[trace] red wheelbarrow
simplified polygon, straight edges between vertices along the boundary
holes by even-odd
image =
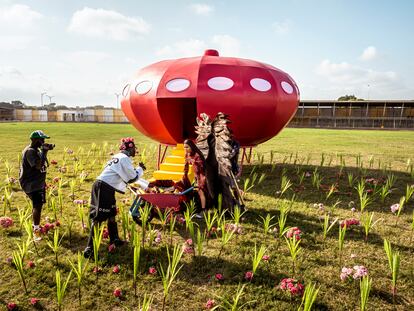
[[[159,209],[163,211],[168,208],[172,209],[176,212],[181,210],[181,203],[188,202],[188,198],[187,196],[192,190],[193,192],[194,187],[191,187],[180,193],[145,193],[141,194],[136,192],[130,188],[130,189],[136,196],[130,208],[129,212],[133,219],[137,224],[141,224],[141,216],[139,208],[144,206],[146,204],[150,204],[151,208],[149,216],[147,222],[151,221],[153,217],[157,214],[154,210],[154,207]]]

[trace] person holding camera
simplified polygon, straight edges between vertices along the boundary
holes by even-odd
[[[24,149],[22,153],[22,158],[19,177],[19,181],[22,189],[31,200],[33,204],[32,216],[33,222],[33,227],[34,241],[38,241],[41,240],[41,236],[40,223],[42,206],[46,201],[45,189],[46,187],[46,172],[48,164],[47,155],[48,151],[53,149],[55,145],[45,143],[45,139],[51,138],[39,129],[30,134],[31,144]]]
[[[116,213],[116,205],[115,192],[125,193],[127,184],[134,182],[140,178],[146,168],[143,163],[139,163],[138,167],[134,168],[131,158],[136,155],[136,147],[133,138],[122,138],[119,148],[120,152],[114,155],[94,182],[91,192],[90,213],[91,226],[87,245],[83,253],[85,258],[89,258],[93,257],[93,245],[94,227],[101,224],[103,221],[107,221],[107,226],[109,235],[110,243],[119,246],[125,244],[119,237],[117,223],[115,219]]]

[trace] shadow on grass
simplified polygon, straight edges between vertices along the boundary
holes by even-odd
[[[368,196],[372,200],[370,205],[366,207],[365,211],[374,211],[379,209],[388,211],[391,204],[398,203],[401,196],[405,195],[406,185],[412,184],[412,179],[409,173],[399,171],[381,170],[372,168],[363,170],[353,167],[344,167],[341,174],[341,168],[339,167],[292,164],[279,164],[275,165],[265,164],[260,165],[248,165],[244,167],[243,176],[241,184],[248,178],[252,179],[253,174],[257,174],[257,176],[266,175],[266,177],[262,183],[254,186],[249,192],[276,199],[280,196],[279,192],[281,188],[281,176],[284,175],[292,182],[292,186],[284,193],[283,198],[291,198],[294,193],[297,202],[312,204],[321,202],[327,205],[332,205],[339,200],[343,203],[353,201],[357,210],[359,209],[359,203],[357,190],[355,188],[360,179],[371,180],[365,183]],[[374,193],[381,190],[381,186],[386,183],[387,177],[392,175],[396,178],[390,194],[386,198],[383,204],[379,198],[379,195],[374,196]],[[314,186],[312,180],[315,169],[322,179],[319,190]],[[336,186],[336,190],[327,200],[327,195],[332,184]],[[349,185],[348,174],[352,174],[353,178],[353,183],[351,188]],[[412,212],[406,208],[402,210],[401,214],[407,214]],[[339,204],[337,208],[343,208],[350,209],[347,205]],[[300,184],[301,175],[307,173],[307,177],[303,177],[303,182]]]
[[[303,213],[291,212],[288,215],[286,225],[286,227],[299,227],[305,236],[304,242],[300,245],[306,249],[313,250],[319,250],[322,245],[322,240],[318,241],[315,237],[315,234],[321,237],[323,232],[322,226],[323,224],[323,216],[317,217]],[[260,225],[257,220],[261,217],[266,217],[267,213],[273,218],[272,223],[277,223],[277,220],[280,214],[278,210],[264,211],[261,209],[250,209],[245,215],[245,223],[249,223],[255,225]],[[352,226],[347,229],[345,240],[358,241],[363,241],[365,237],[364,229],[360,226]],[[384,242],[383,238],[373,230],[369,234],[366,243],[382,246]],[[405,246],[397,243],[393,243],[394,246],[401,251],[408,252],[414,251],[414,247]],[[332,237],[337,239],[338,237],[339,225],[335,225],[328,234],[327,238]],[[254,246],[254,241],[246,241],[250,246]],[[305,241],[309,239],[309,243]],[[332,216],[331,221],[334,219]]]

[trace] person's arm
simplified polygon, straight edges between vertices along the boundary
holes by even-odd
[[[30,166],[33,168],[33,167],[39,170],[43,169],[42,168],[45,164],[47,159],[46,157],[47,151],[43,152],[41,157],[39,154],[36,149],[30,148],[26,151],[26,158]]]
[[[129,158],[125,157],[126,158],[121,158],[117,165],[113,165],[113,167],[121,178],[125,183],[131,183],[137,180],[140,176],[140,172],[136,170],[133,166],[132,162]],[[142,172],[141,173],[141,177],[143,173],[143,172],[142,168],[141,167]]]

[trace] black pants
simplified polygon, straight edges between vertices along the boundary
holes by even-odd
[[[43,204],[46,203],[46,198],[45,189],[41,189],[30,193],[27,193],[28,197],[31,199],[33,208],[32,212],[33,224],[33,225],[37,226],[40,224],[42,207]]]
[[[110,241],[111,245],[115,240],[119,239],[117,224],[115,218],[116,214],[116,210],[115,189],[110,186],[104,182],[97,179],[92,186],[91,195],[90,214],[89,214],[91,222],[91,229],[89,235],[87,247],[93,248],[94,227],[98,225],[107,220],[107,226],[109,234]]]

